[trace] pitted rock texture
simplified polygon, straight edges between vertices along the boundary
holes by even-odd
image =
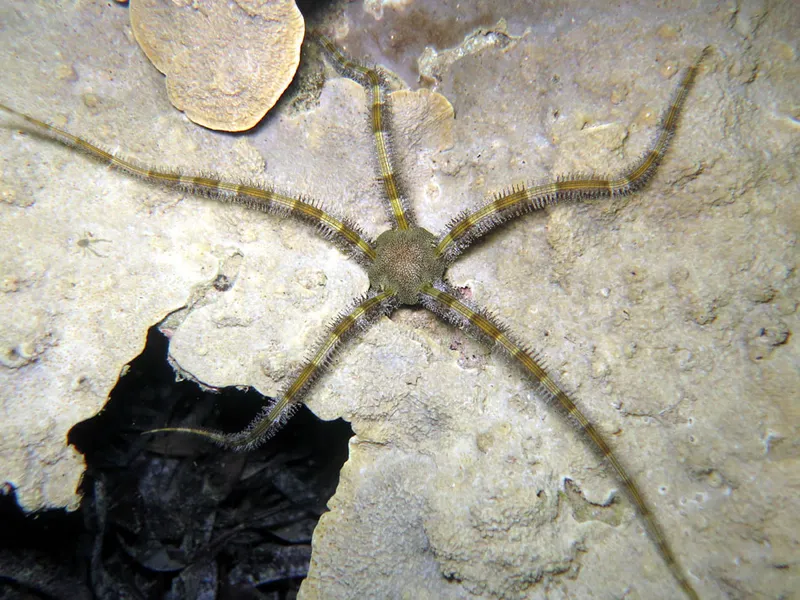
[[[381,22],[353,2],[330,23],[350,53],[389,67],[414,89],[417,75],[452,103],[457,118],[433,117],[440,127],[413,134],[432,114],[423,110],[395,119],[394,152],[420,226],[438,233],[453,216],[514,183],[578,172],[616,172],[645,152],[680,71],[709,43],[715,47],[691,94],[672,148],[654,181],[636,197],[559,206],[511,224],[471,249],[449,272],[451,280],[480,305],[491,307],[521,339],[531,344],[611,443],[649,502],[702,598],[790,596],[797,587],[798,433],[797,251],[798,146],[796,102],[798,13],[793,3],[600,5],[498,2],[487,8],[462,2],[457,20],[445,4],[383,9]],[[175,364],[208,386],[247,385],[273,394],[349,299],[366,290],[367,275],[303,226],[130,181],[58,147],[2,128],[3,293],[0,336],[9,351],[0,367],[4,480],[14,481],[27,508],[73,503],[81,462],[63,443],[71,423],[99,410],[122,366],[136,354],[148,326],[178,310],[171,351]],[[679,597],[666,568],[618,485],[572,427],[536,398],[530,383],[504,359],[423,311],[402,310],[353,340],[311,393],[308,406],[323,418],[345,417],[357,432],[339,488],[315,533],[312,569],[301,591],[306,598],[413,595],[420,598]],[[194,171],[220,170],[233,179],[266,179],[358,219],[373,237],[388,228],[375,179],[364,92],[349,80],[330,79],[311,110],[281,115],[239,141],[191,126],[169,106],[160,76],[140,57],[120,8],[97,5],[55,9],[48,3],[15,2],[0,47],[14,62],[6,82],[15,106],[153,163]],[[89,234],[112,242],[94,245],[100,258],[77,244]],[[235,285],[220,293],[212,284],[220,273],[231,275]],[[89,48],[74,31],[92,35]]]

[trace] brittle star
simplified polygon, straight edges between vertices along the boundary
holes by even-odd
[[[87,252],[90,252],[96,256],[105,258],[107,255],[101,254],[92,247],[94,244],[103,243],[111,243],[111,240],[95,237],[93,233],[88,231],[84,233],[84,237],[81,238],[75,243],[85,256]]]
[[[245,430],[234,433],[199,428],[171,427],[147,431],[196,434],[229,449],[248,450],[263,442],[288,420],[342,343],[356,332],[402,306],[419,306],[504,352],[534,380],[539,397],[554,401],[579,427],[612,468],[637,509],[662,558],[688,598],[698,597],[686,574],[681,569],[658,523],[637,487],[603,437],[544,368],[541,359],[521,343],[492,313],[468,300],[445,279],[446,269],[475,241],[510,220],[564,201],[628,195],[644,187],[655,173],[675,134],[681,110],[709,47],[705,49],[683,75],[675,93],[660,122],[658,134],[650,150],[638,162],[615,177],[564,177],[541,185],[514,185],[477,209],[460,214],[438,235],[417,226],[411,209],[398,184],[390,151],[388,90],[381,72],[350,60],[324,36],[316,37],[342,74],[364,85],[371,93],[371,130],[374,138],[386,208],[393,226],[371,241],[353,221],[336,216],[316,201],[270,189],[229,182],[215,176],[198,176],[151,168],[107,151],[94,144],[1,104],[0,108],[23,119],[45,135],[127,173],[153,183],[170,185],[264,212],[286,214],[315,225],[324,236],[332,240],[368,271],[370,289],[340,314],[318,348],[276,400],[264,408]]]

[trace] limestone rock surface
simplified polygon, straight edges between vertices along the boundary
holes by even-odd
[[[396,119],[394,155],[421,226],[437,232],[457,213],[514,183],[578,172],[616,173],[644,153],[681,72],[708,43],[715,47],[690,96],[672,148],[653,183],[635,197],[560,206],[519,220],[474,246],[448,273],[476,303],[491,308],[535,349],[607,438],[652,506],[680,562],[704,598],[790,596],[798,584],[798,433],[797,250],[798,216],[797,10],[792,2],[729,4],[698,2],[595,4],[500,2],[488,8],[462,2],[457,19],[443,3],[367,12],[354,2],[329,23],[354,57],[369,55],[415,88],[417,78],[451,102],[456,119],[437,109],[428,127],[424,103]],[[3,128],[2,213],[4,283],[1,338],[9,351],[2,366],[3,480],[17,484],[27,508],[73,503],[80,462],[63,444],[70,420],[98,410],[123,365],[135,355],[149,325],[168,322],[173,362],[207,386],[246,385],[274,394],[333,316],[368,285],[363,272],[303,226],[132,182],[59,148]],[[313,390],[308,406],[323,418],[345,417],[356,431],[338,490],[314,534],[312,569],[301,590],[304,598],[409,596],[418,598],[679,597],[667,569],[619,486],[578,434],[534,394],[530,383],[504,359],[425,312],[402,310],[353,340]],[[7,75],[16,106],[155,164],[273,182],[354,217],[373,237],[388,227],[376,186],[362,89],[346,80],[331,78],[309,110],[286,110],[253,134],[235,139],[193,127],[169,106],[160,79],[138,53],[120,7],[92,6],[58,10],[45,3],[18,2],[0,47],[14,61]],[[65,44],[74,30],[92,33],[96,48]],[[89,403],[72,391],[83,373],[92,385]],[[110,306],[116,280],[137,290]],[[235,283],[222,293],[211,285],[221,272]]]

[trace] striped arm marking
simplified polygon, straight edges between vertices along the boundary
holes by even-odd
[[[316,34],[318,41],[344,74],[368,88],[372,95],[371,116],[371,129],[375,141],[379,164],[381,181],[389,201],[391,216],[399,229],[407,229],[411,227],[410,219],[407,215],[408,208],[400,193],[395,174],[391,163],[389,139],[385,115],[387,114],[386,91],[384,85],[378,72],[355,62],[348,58],[325,36]]]
[[[316,379],[329,364],[334,354],[345,339],[351,335],[360,327],[365,327],[377,317],[390,311],[393,306],[394,295],[388,292],[384,292],[357,299],[352,310],[344,312],[339,316],[317,350],[274,404],[265,406],[256,418],[242,431],[230,434],[214,430],[198,428],[162,428],[148,431],[144,434],[168,432],[173,433],[188,433],[204,437],[223,447],[238,451],[246,451],[254,448],[272,436],[293,414],[300,405],[302,398]]]
[[[626,491],[636,506],[650,535],[671,572],[687,596],[694,600],[699,597],[678,564],[674,555],[652,513],[633,480],[629,476],[601,435],[567,395],[558,386],[530,353],[526,351],[507,334],[504,326],[494,323],[492,318],[485,312],[476,312],[461,302],[453,295],[428,285],[420,292],[446,311],[433,311],[446,318],[447,310],[458,317],[455,322],[466,320],[484,336],[498,345],[512,358],[522,365],[527,372],[546,392],[550,396],[556,399],[569,416],[574,418],[604,458],[610,463]],[[430,303],[423,303],[429,308]]]
[[[333,216],[312,202],[282,194],[275,191],[225,181],[212,177],[188,175],[145,167],[132,161],[123,159],[87,141],[49,124],[0,104],[0,109],[22,119],[36,128],[38,132],[52,140],[84,152],[94,159],[126,173],[150,182],[164,184],[182,188],[193,194],[204,195],[265,212],[284,212],[318,226],[326,237],[331,237],[356,253],[367,265],[375,259],[375,251],[356,226]]]
[[[471,213],[462,215],[451,222],[446,233],[437,244],[437,255],[452,260],[474,241],[504,222],[530,212],[561,201],[627,195],[643,187],[653,176],[665,154],[677,127],[682,107],[694,82],[701,63],[710,53],[710,47],[706,47],[692,66],[686,70],[670,103],[661,120],[660,132],[652,148],[635,166],[614,179],[592,178],[569,178],[535,186],[517,185],[498,195],[490,202]]]

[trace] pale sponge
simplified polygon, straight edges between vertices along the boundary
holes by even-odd
[[[227,131],[241,131],[249,129],[259,122],[281,95],[292,80],[300,61],[300,50],[305,30],[304,20],[293,0],[212,0],[201,5],[188,1],[168,2],[161,0],[132,0],[130,4],[130,20],[136,40],[152,63],[165,75],[170,102],[194,122],[212,129]]]

